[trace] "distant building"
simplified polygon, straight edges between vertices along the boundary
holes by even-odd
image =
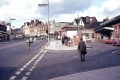
[[[23,38],[23,37],[22,33],[21,28],[16,28],[18,29],[13,29],[12,32],[12,36],[14,39],[18,39]]]
[[[21,28],[23,29],[21,29],[24,37],[25,35],[26,37],[29,36],[33,37],[38,36],[46,35],[46,29],[44,23],[43,23],[40,21],[36,19],[37,20],[31,20],[31,22],[25,22],[24,25],[23,24]]]
[[[111,39],[112,38],[120,38],[120,15],[117,16],[110,19],[107,17],[104,19],[103,20],[103,21],[98,27],[94,29],[94,31],[96,34],[96,38],[99,39],[99,36],[104,35],[102,36],[107,36]]]
[[[102,21],[97,21],[96,17],[92,17],[86,16],[87,17],[83,17],[75,18],[74,21],[74,25],[82,25],[83,27],[82,32],[81,30],[81,35],[84,35],[84,33],[86,37],[88,37],[93,41],[95,41],[95,34],[94,29],[98,27]]]
[[[0,21],[0,42],[7,41],[7,31],[6,22],[4,21]]]

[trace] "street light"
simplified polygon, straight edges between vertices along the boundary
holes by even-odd
[[[17,20],[15,18],[11,18],[10,16],[10,42],[11,40],[11,28],[12,24],[11,26],[11,20]]]
[[[84,31],[83,35],[83,39],[86,43],[86,39],[85,30],[85,26],[82,30]],[[75,20],[77,25],[79,25],[80,21],[79,14],[78,15],[78,19]],[[78,36],[80,36],[80,31],[78,26]]]
[[[49,0],[47,0],[44,2],[48,1],[48,3],[46,4],[38,4],[39,7],[44,7],[48,6],[48,45],[50,45],[49,32]]]

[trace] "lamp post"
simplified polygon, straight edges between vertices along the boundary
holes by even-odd
[[[78,13],[78,19],[76,19],[76,23],[78,26],[80,22],[79,15]],[[79,30],[79,26],[78,29],[77,35],[80,35]]]
[[[10,42],[11,40],[11,29],[12,25],[11,24],[11,20],[17,20],[15,18],[11,18],[10,16]]]
[[[38,4],[39,7],[44,7],[48,6],[48,26],[47,24],[48,28],[48,45],[50,45],[49,32],[49,0],[47,0],[44,2],[48,1],[48,3],[46,4]]]

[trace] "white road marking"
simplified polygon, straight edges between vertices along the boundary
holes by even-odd
[[[26,63],[27,67],[30,63]]]
[[[20,80],[26,80],[27,78],[28,77],[24,77]]]
[[[30,68],[29,71],[32,71],[33,69],[34,68]]]
[[[35,68],[37,66],[32,66],[32,68]]]
[[[22,67],[26,68],[28,66],[25,65]]]
[[[14,74],[18,75],[22,72],[19,71]]]
[[[23,68],[18,69],[21,70],[15,73],[15,74],[19,75],[21,72],[22,71],[32,62],[36,57],[37,59],[37,55],[38,57],[43,51],[42,49],[38,54],[27,63],[25,63],[27,64],[23,66]],[[13,76],[9,79],[11,80],[14,80],[17,76]],[[33,67],[28,70],[31,71],[35,68],[35,67],[36,66],[31,66]],[[44,51],[44,52],[39,59],[41,59],[45,53],[47,51]],[[27,78],[28,77],[23,77],[22,80],[26,80]],[[28,75],[32,72],[27,72],[26,75]],[[39,60],[37,60],[36,64],[37,64]]]
[[[38,60],[41,60],[45,53],[46,53],[46,49],[43,54],[42,54]]]
[[[37,65],[35,62],[34,65]]]
[[[14,80],[16,77],[17,76],[13,76],[8,80]]]
[[[30,75],[31,72],[28,72],[24,75]]]
[[[25,68],[21,68],[20,71],[23,71],[24,69]]]
[[[115,51],[111,52],[113,53],[117,52]]]

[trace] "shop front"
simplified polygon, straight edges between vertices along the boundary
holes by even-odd
[[[0,35],[0,42],[3,42],[7,41],[7,33],[6,32],[2,32],[1,30]]]
[[[100,24],[101,25],[97,27],[94,31],[95,32],[97,37],[95,37],[97,41],[97,38],[99,40],[101,36],[103,37],[106,36],[104,37],[109,37],[110,39],[115,37],[115,35],[116,31],[120,30],[118,28],[120,27],[117,27],[117,30],[115,30],[116,26],[115,25],[119,23],[120,23],[120,16],[115,16],[117,17],[114,17],[111,19]]]

